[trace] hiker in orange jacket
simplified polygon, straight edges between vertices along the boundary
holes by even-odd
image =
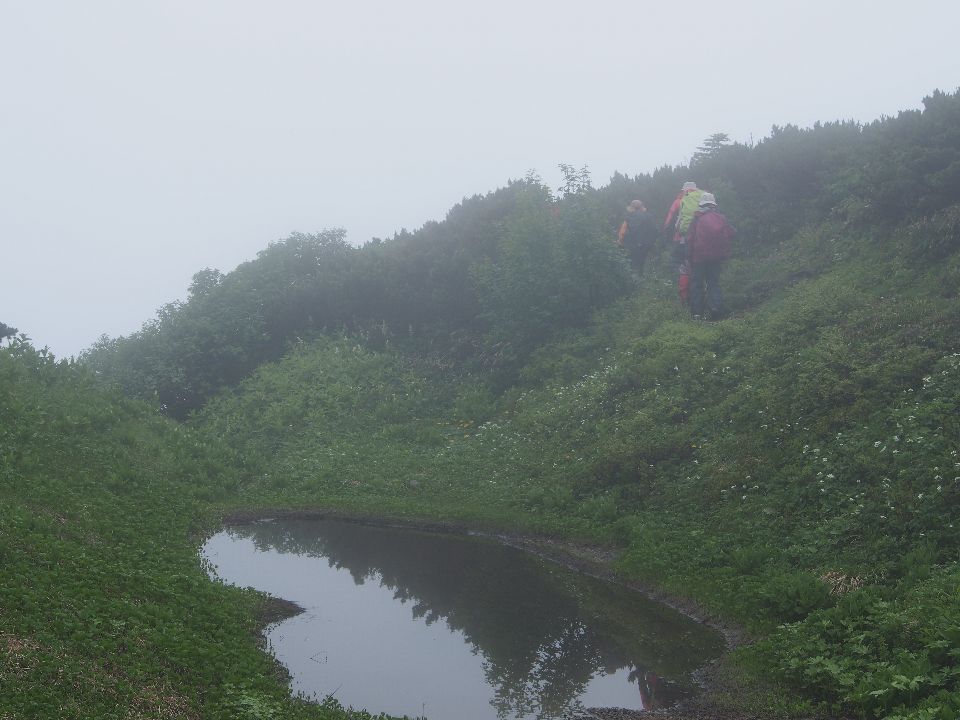
[[[618,231],[618,244],[628,252],[631,264],[638,275],[642,275],[648,253],[655,243],[657,233],[655,222],[642,201],[636,200],[631,201],[626,210],[626,216]]]

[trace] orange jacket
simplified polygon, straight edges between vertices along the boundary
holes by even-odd
[[[687,193],[681,190],[671,205],[662,229],[665,230],[673,223],[675,216],[679,210],[683,200]]]

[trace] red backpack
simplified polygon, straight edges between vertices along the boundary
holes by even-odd
[[[718,261],[727,259],[731,253],[731,241],[736,232],[721,213],[711,210],[697,214],[691,224],[687,238],[690,261],[696,263],[710,261]]]

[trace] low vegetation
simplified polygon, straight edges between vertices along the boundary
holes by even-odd
[[[607,311],[587,330],[539,350],[525,368],[527,384],[497,397],[476,378],[420,368],[398,353],[368,350],[347,339],[321,341],[262,368],[238,388],[213,402],[191,423],[230,446],[259,479],[240,490],[246,504],[334,505],[372,512],[435,517],[604,542],[623,548],[620,569],[746,627],[761,642],[740,652],[742,663],[778,668],[779,679],[838,710],[882,718],[929,707],[950,717],[958,688],[955,616],[959,589],[957,511],[960,496],[960,354],[951,351],[959,330],[953,299],[929,291],[957,282],[957,257],[937,267],[888,273],[892,258],[863,238],[815,277],[787,286],[760,307],[715,324],[692,324],[674,305],[672,283],[650,275],[643,291]],[[753,267],[730,268],[744,299],[754,293]],[[890,626],[875,639],[863,632],[881,618]],[[810,231],[805,241],[822,243],[826,230]]]
[[[198,561],[197,546],[219,516],[218,503],[236,493],[238,478],[217,448],[191,430],[162,417],[148,407],[97,389],[92,374],[81,366],[56,360],[20,341],[0,351],[0,641],[0,719],[51,718],[85,720],[92,718],[224,718],[323,718],[327,720],[370,717],[364,713],[348,714],[331,702],[322,708],[290,699],[276,666],[257,648],[257,618],[264,600],[254,593],[210,582]]]
[[[336,230],[276,243],[234,273],[198,272],[188,302],[170,305],[133,337],[100,341],[79,363],[58,362],[19,338],[0,353],[0,663],[0,717],[345,717],[334,703],[316,707],[289,698],[277,670],[256,647],[257,595],[208,583],[195,548],[225,512],[272,507],[335,507],[380,515],[455,520],[477,526],[600,542],[619,550],[618,572],[694,602],[722,621],[745,627],[752,641],[733,652],[723,669],[751,692],[715,695],[720,711],[951,720],[960,714],[960,414],[960,96],[937,93],[918,111],[862,127],[851,123],[780,129],[754,148],[713,142],[689,168],[665,169],[593,189],[585,172],[566,168],[567,184],[558,198],[533,177],[454,208],[444,222],[353,249]],[[643,278],[634,280],[610,238],[626,201],[638,196],[663,209],[688,176],[714,191],[739,231],[736,254],[724,271],[729,318],[694,324],[678,303],[666,243],[657,249]]]

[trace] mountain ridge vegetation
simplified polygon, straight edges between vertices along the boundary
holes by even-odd
[[[196,274],[187,302],[173,303],[129,338],[102,339],[77,363],[56,363],[20,340],[0,355],[7,380],[0,395],[7,526],[30,527],[30,541],[3,533],[5,559],[21,552],[49,559],[43,538],[57,536],[58,517],[95,526],[78,493],[92,490],[120,548],[130,528],[106,498],[130,495],[157,512],[174,494],[185,520],[148,533],[159,548],[172,547],[191,589],[202,585],[182,554],[188,537],[221,513],[255,507],[336,507],[357,512],[447,520],[604,543],[619,550],[618,570],[742,625],[757,639],[726,661],[742,676],[777,683],[752,711],[786,716],[816,713],[877,718],[955,718],[960,712],[960,513],[960,311],[960,95],[936,92],[923,107],[866,125],[846,122],[779,128],[755,146],[713,142],[687,167],[667,168],[593,188],[587,170],[564,167],[565,185],[556,196],[535,175],[454,207],[443,222],[352,249],[338,230],[293,235],[227,275],[208,269]],[[613,240],[623,207],[636,196],[664,211],[682,182],[691,178],[713,192],[740,232],[723,280],[730,318],[695,324],[678,302],[665,242],[638,282]],[[225,717],[336,716],[342,709],[284,705],[281,687],[240,643],[237,672],[186,682],[160,660],[140,687],[178,688],[175,717]],[[135,642],[127,625],[83,640],[63,617],[49,637],[38,631],[36,611],[5,604],[6,663],[15,656],[27,679],[60,651],[103,653],[110,642]],[[238,628],[257,602],[237,591],[204,589],[201,594],[230,609],[229,627]],[[76,470],[90,463],[91,436],[106,427],[99,480]],[[26,712],[17,678],[0,703],[0,714]],[[70,450],[41,453],[38,438],[50,435]],[[725,712],[743,712],[743,700],[717,697]],[[50,584],[63,571],[53,558],[43,562]],[[132,635],[153,643],[159,622]],[[117,583],[134,570],[117,560]],[[184,669],[209,660],[188,656]],[[157,468],[171,481],[150,481]]]

